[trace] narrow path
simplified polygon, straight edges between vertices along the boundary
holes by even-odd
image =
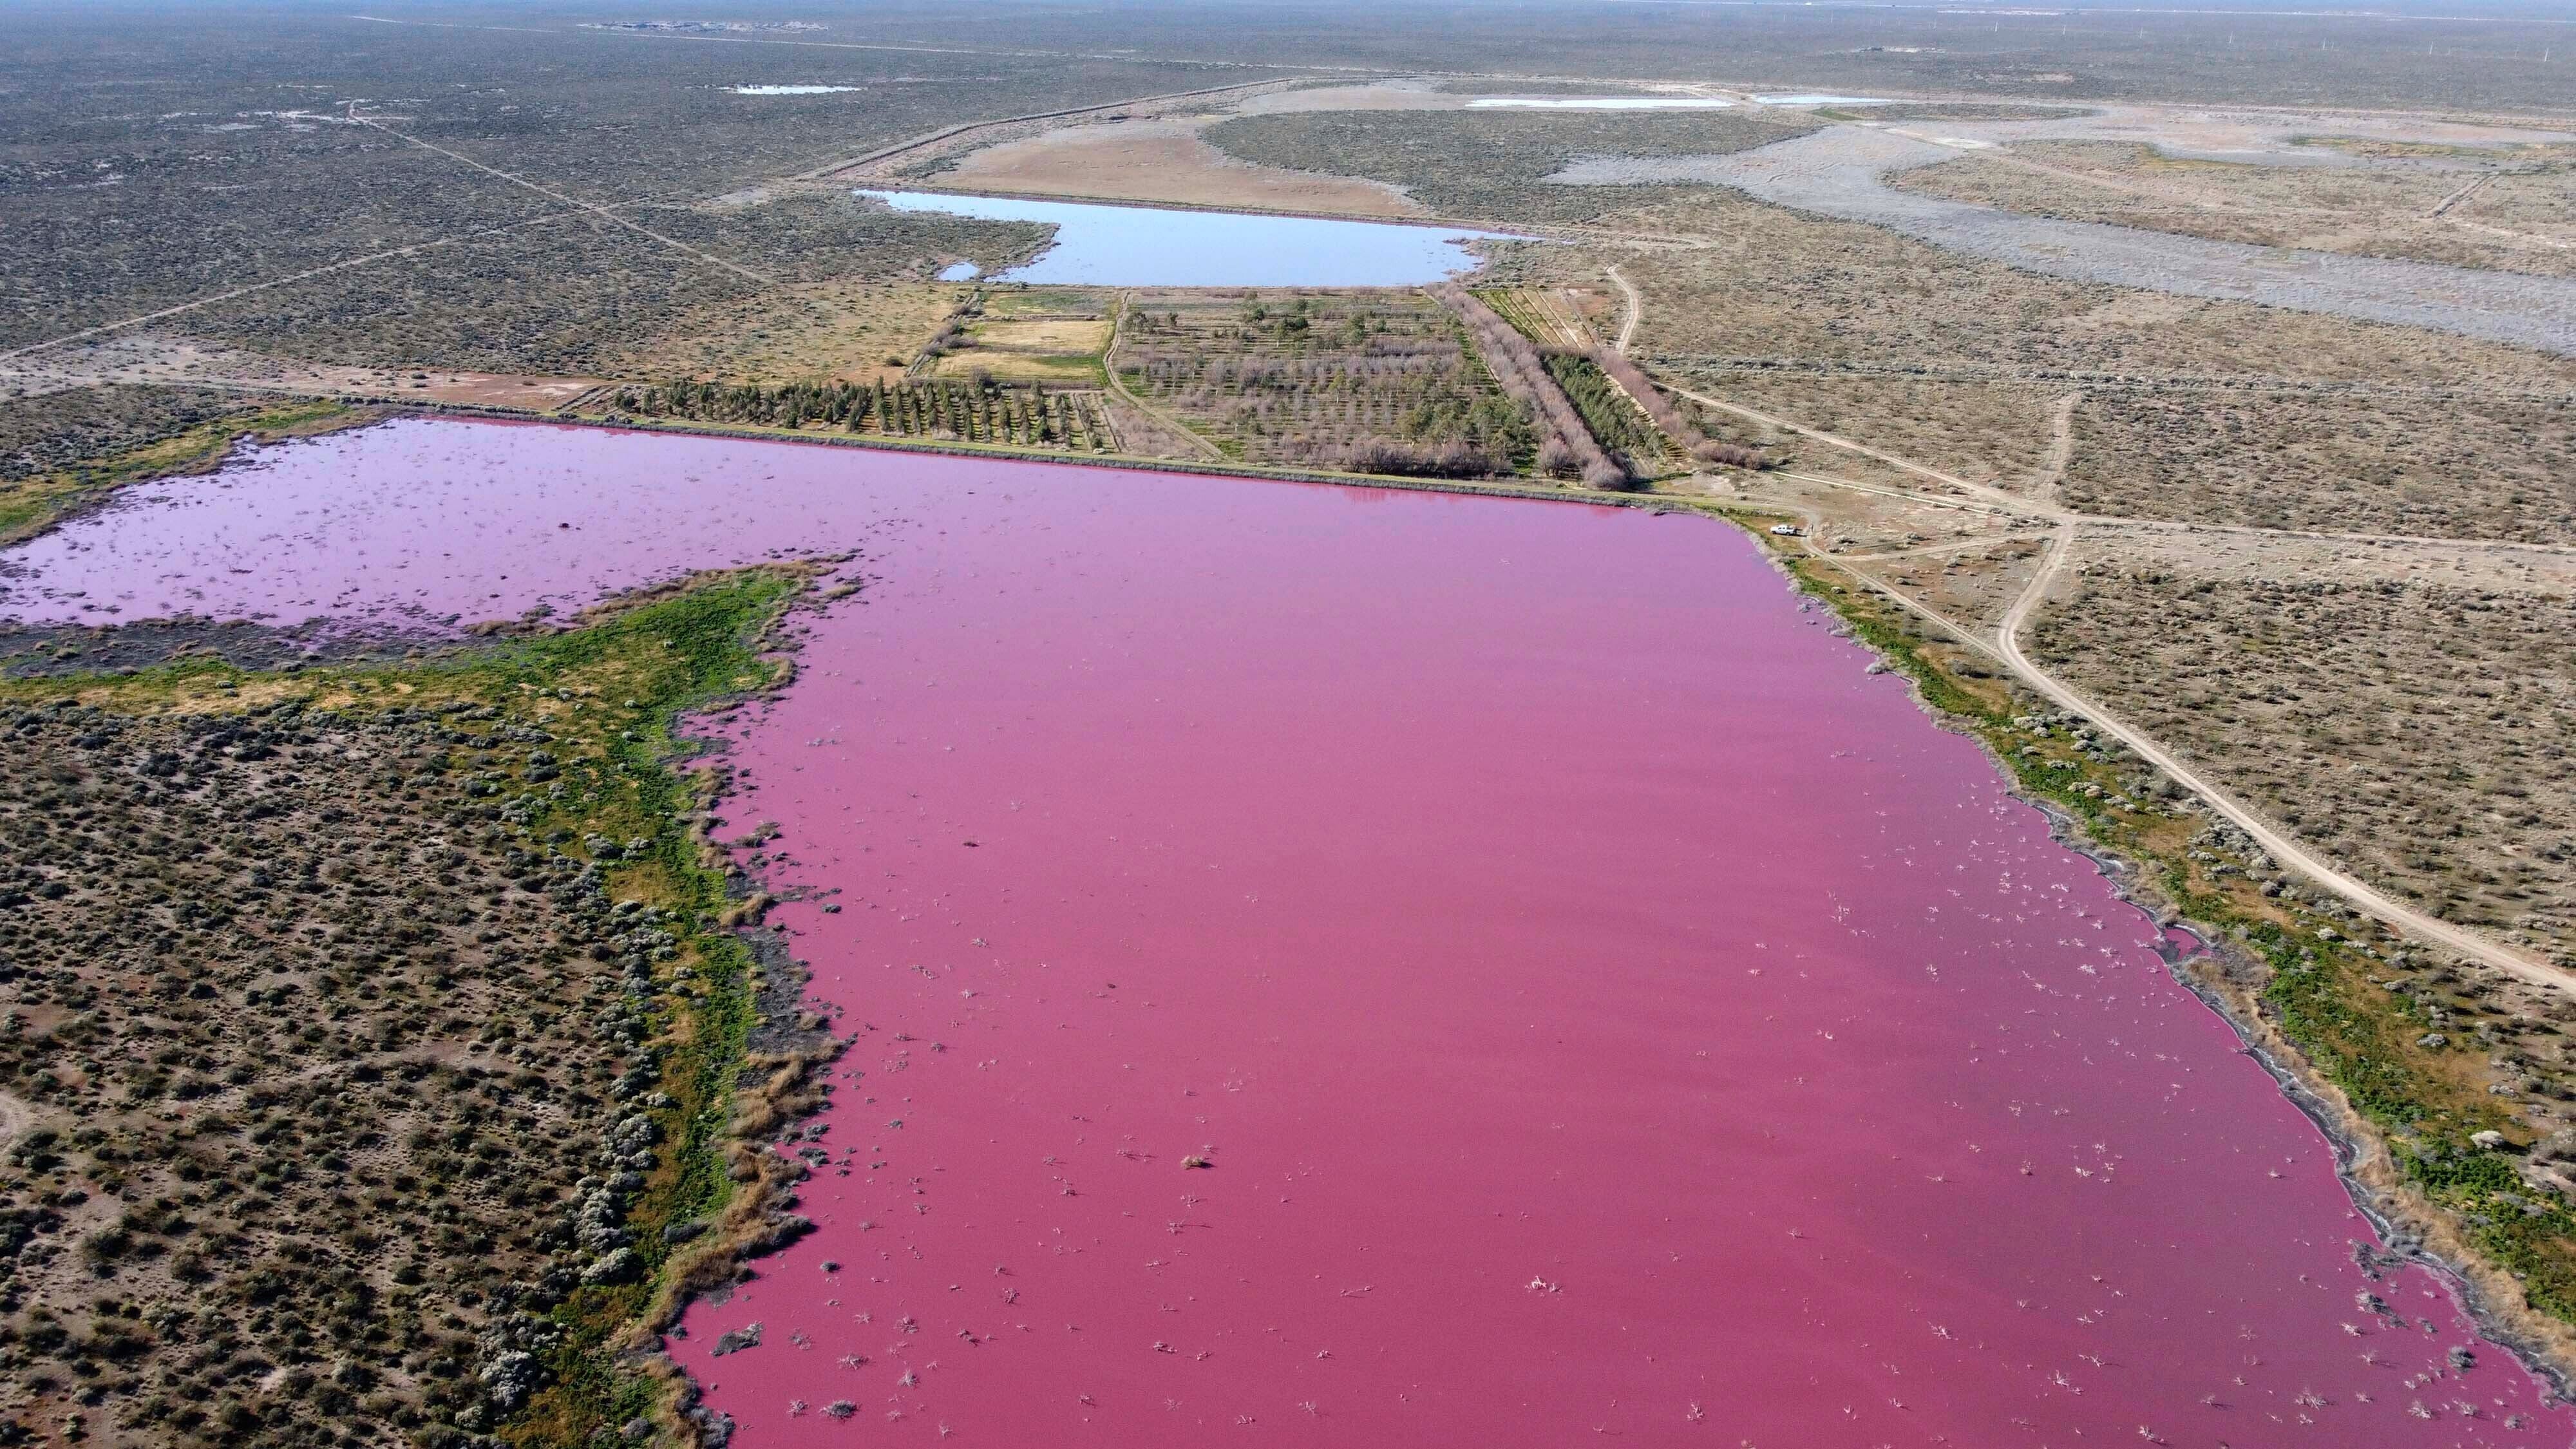
[[[1839,554],[1824,555],[1839,563],[1867,563],[1930,556],[1982,547],[1992,547],[2031,540],[2029,535],[2003,534],[1979,536],[1869,553]]]
[[[547,187],[396,130],[359,113],[356,102],[350,102],[347,114],[351,120],[543,196],[560,204],[587,213],[765,287],[781,285],[776,278],[725,259],[655,231],[618,214],[608,206],[581,201]]]
[[[1623,293],[1626,304],[1626,312],[1613,346],[1614,351],[1623,355],[1627,353],[1641,322],[1643,305],[1640,293],[1621,272],[1616,264],[1607,264],[1607,274]]]
[[[2397,929],[2439,943],[2460,954],[2543,987],[2576,995],[2576,979],[2542,962],[2398,902],[2329,863],[2263,821],[2251,809],[2227,795],[2139,730],[2031,661],[2019,645],[2020,629],[2046,596],[2050,586],[2072,552],[2079,525],[2071,516],[2061,525],[2048,557],[2001,620],[1993,651],[2025,682],[2063,707],[2082,716],[2192,792],[2241,829],[2286,868],[2294,870]]]
[[[1226,462],[1224,451],[1206,438],[1138,397],[1126,387],[1115,360],[1115,356],[1130,308],[1131,294],[1122,291],[1116,298],[1117,311],[1111,336],[1102,354],[1103,373],[1110,390],[1144,416],[1165,427],[1212,459]]]
[[[374,263],[413,256],[477,238],[568,219],[576,212],[561,211],[519,221],[375,252],[280,277],[236,287],[153,311],[108,322],[0,352],[0,362],[142,326],[240,297]]]
[[[1846,378],[1884,378],[1920,382],[2008,382],[2067,385],[2093,392],[2199,392],[2455,402],[2464,399],[2557,404],[2576,402],[2576,391],[2473,385],[2415,385],[2238,373],[2126,373],[2095,370],[1950,363],[1891,356],[1873,360],[1656,351],[1646,354],[1660,365],[1689,367],[1701,372],[1743,372],[1759,375]]]
[[[1988,516],[2046,521],[2046,516],[2027,510],[2016,510],[1966,498],[1918,492],[1890,485],[1869,483],[1826,475],[1783,469],[1774,470],[1774,476],[1924,505],[1951,509]]]
[[[2045,697],[2086,718],[2234,823],[2282,864],[2389,925],[2546,988],[2576,995],[2576,979],[2533,957],[2400,903],[2333,865],[2262,820],[2252,809],[2216,787],[2143,732],[2030,660],[2019,643],[2020,630],[2042,602],[2073,549],[2079,528],[2088,522],[2276,534],[2284,531],[2170,524],[2155,520],[2095,520],[1989,489],[1904,458],[1740,406],[1676,389],[1694,401],[1841,447],[1975,494],[2009,512],[2052,519],[2058,527],[2046,558],[2003,617],[1992,639],[1856,568],[1840,571],[1996,660]],[[1833,479],[1794,475],[1811,481],[1956,507],[1958,500]],[[1805,552],[1827,564],[1844,562],[1820,546],[1816,533],[1822,517],[1811,509],[1796,508],[1806,519]],[[2482,545],[2484,540],[2406,539],[2410,542]],[[2069,424],[2078,393],[2060,402],[2060,414]],[[2361,535],[2324,535],[2356,541],[2384,541]],[[2551,552],[2575,551],[2537,545]]]
[[[2439,219],[2492,182],[2498,173],[2492,171],[2481,175],[2445,195],[2427,214],[2428,218]]]
[[[2030,500],[2001,489],[1977,483],[1830,432],[1801,425],[1768,413],[1674,386],[1671,391],[1700,404],[1734,414],[1768,426],[1864,456],[1935,481],[1982,500],[2019,512],[2035,511]]]
[[[2048,506],[2059,506],[2062,501],[2061,485],[2071,461],[2073,442],[2073,418],[2085,395],[2080,389],[2059,398],[2050,415],[2051,439],[2037,469],[2024,486],[2025,491]]]
[[[2576,554],[2576,546],[2484,537],[2385,534],[2227,524],[2071,511],[2059,505],[1968,481],[1919,462],[1741,405],[1676,387],[1669,390],[1691,400],[1870,458],[1966,492],[1967,498],[1785,470],[1781,476],[1936,506],[1961,507],[1981,503],[2000,511],[2040,520],[2157,531],[2393,545],[2416,545],[2564,555]]]

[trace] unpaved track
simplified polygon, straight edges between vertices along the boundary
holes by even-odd
[[[2515,540],[2308,530],[2073,512],[2050,502],[1979,484],[1893,453],[1754,409],[1679,387],[1667,390],[1707,406],[1864,456],[1958,490],[1968,496],[1916,492],[1885,485],[1792,472],[1785,476],[1934,505],[1957,507],[1983,505],[1994,510],[2051,521],[2183,533],[2193,532],[2372,544],[2427,545],[2555,555],[2576,554],[2576,546]]]
[[[348,259],[284,276],[225,290],[151,312],[96,325],[41,341],[0,352],[0,362],[146,325],[240,297],[374,263],[413,256],[477,238],[564,220],[578,214],[570,209],[507,224],[439,238]]]
[[[1621,272],[1616,264],[1606,266],[1607,275],[1619,288],[1625,298],[1625,314],[1613,346],[1614,351],[1623,355],[1627,353],[1642,319],[1643,303],[1640,293]]]
[[[2072,456],[2074,415],[2084,398],[2084,393],[2078,389],[2058,399],[2050,415],[2050,441],[2037,468],[2023,486],[2028,494],[2051,507],[2062,505],[2061,486]]]
[[[1722,400],[1676,388],[1679,396],[1793,433],[1832,444],[1969,493],[1993,509],[2055,520],[2058,529],[2039,568],[2005,613],[1992,638],[1857,568],[1837,570],[1999,662],[2038,693],[2092,722],[2244,831],[2282,864],[2392,927],[2547,989],[2576,995],[2576,978],[2524,953],[2402,904],[2315,855],[2183,763],[2146,733],[2032,662],[2019,644],[2019,631],[2040,604],[2071,553],[2084,517],[2056,507],[1983,486],[1891,453]],[[2052,444],[2042,470],[2050,493],[2064,470],[2071,447],[2072,416],[2083,395],[2074,391],[2061,398],[2052,419]],[[1956,507],[1964,500],[1798,474],[1804,480]],[[1800,506],[1807,528],[1801,542],[1810,556],[1829,564],[1845,564],[1817,542],[1821,515]],[[1942,552],[1970,544],[1948,543],[1851,558],[1848,563]],[[1630,327],[1642,312],[1632,307]]]
[[[1149,419],[1163,426],[1198,449],[1207,458],[1224,461],[1226,455],[1216,444],[1137,396],[1126,387],[1115,360],[1125,321],[1130,310],[1131,294],[1122,292],[1116,298],[1116,318],[1110,338],[1102,353],[1102,371],[1110,390],[1122,400]]]
[[[2494,386],[2467,381],[2434,386],[2238,373],[2119,373],[2074,369],[1950,363],[1901,358],[1860,359],[1663,352],[1650,350],[1643,355],[1660,365],[1688,367],[1704,372],[1831,378],[1885,378],[1913,382],[2058,384],[2093,393],[2203,392],[2216,394],[2449,401],[2464,399],[2565,405],[2576,402],[2576,391]]]
[[[2084,717],[2196,795],[2244,831],[2281,864],[2341,896],[2357,908],[2406,933],[2438,943],[2466,957],[2548,989],[2576,995],[2576,978],[2539,960],[2397,902],[2310,852],[2188,767],[2143,732],[2033,663],[2019,646],[2019,630],[2047,595],[2049,587],[2072,551],[2080,524],[2071,518],[2062,524],[2045,561],[1999,624],[1994,651],[2019,677],[2060,706]]]
[[[1869,563],[1937,555],[2027,541],[2028,535],[1996,534],[1976,536],[1869,553],[1835,554],[1822,555],[1839,564]]]
[[[2008,491],[1974,482],[1833,433],[1801,425],[1780,417],[1703,394],[1676,387],[1670,390],[1701,405],[1725,411],[1768,426],[1852,452],[1935,481],[1979,500],[2018,512],[2033,512],[2031,500]]]
[[[657,232],[617,213],[610,206],[582,201],[516,175],[394,129],[361,114],[353,101],[348,110],[349,119],[562,204],[623,227],[705,263],[766,287],[781,285],[777,278],[717,256]]]

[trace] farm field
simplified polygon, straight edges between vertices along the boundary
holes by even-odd
[[[865,437],[1095,452],[1113,451],[1114,441],[1096,392],[1008,385],[989,378],[787,385],[773,387],[678,383],[617,389],[607,401],[619,411],[644,417]]]
[[[1449,314],[1417,292],[1322,293],[1246,291],[1214,295],[1144,291],[1131,298],[1114,362],[1122,381],[1140,399],[1211,442],[1231,459],[1442,477],[1508,477],[1533,468],[1538,444],[1528,419],[1504,396]]]
[[[987,376],[1001,382],[1097,389],[1104,385],[1103,362],[1114,329],[1118,293],[1079,289],[1003,287],[979,294],[974,318],[946,342],[946,349],[933,365],[938,376],[953,377]]]

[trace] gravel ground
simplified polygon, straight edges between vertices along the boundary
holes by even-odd
[[[1840,219],[1879,225],[1936,245],[2054,276],[2428,328],[2576,356],[2576,279],[2519,276],[2431,264],[2262,247],[2021,215],[1901,192],[1883,183],[1886,173],[1955,159],[1960,149],[1865,127],[1842,125],[1747,152],[1649,159],[1585,157],[1548,178],[1572,186],[1696,181],[1733,187],[1765,202]]]

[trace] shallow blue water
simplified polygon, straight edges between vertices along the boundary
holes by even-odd
[[[1038,284],[1198,287],[1255,286],[1412,286],[1467,272],[1479,264],[1467,240],[1521,239],[1506,234],[1447,227],[929,193],[861,191],[900,210],[944,213],[986,219],[1053,223],[1058,229],[1053,244],[1028,264],[997,274],[997,279]]]

